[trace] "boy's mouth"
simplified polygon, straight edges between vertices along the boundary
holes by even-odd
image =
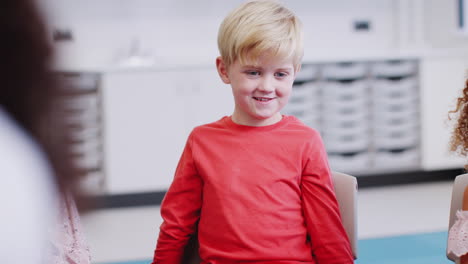
[[[275,98],[260,97],[253,97],[253,99],[254,99],[261,102],[266,102],[274,99]]]

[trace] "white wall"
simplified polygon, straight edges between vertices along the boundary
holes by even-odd
[[[432,48],[468,48],[468,34],[459,32],[457,28],[457,21],[458,17],[457,10],[457,1],[453,0],[450,1],[446,0],[425,0],[425,6],[424,10],[426,14],[424,20],[425,26],[425,35]]]
[[[73,42],[57,44],[60,52],[66,60],[62,63],[96,66],[105,66],[113,62],[129,49],[132,40],[138,39],[142,49],[153,55],[159,63],[193,61],[203,64],[210,63],[218,54],[216,41],[218,28],[224,16],[233,8],[243,1],[237,0],[218,1],[212,0],[193,1],[175,0],[102,0],[98,1],[86,0],[42,0],[47,13],[49,14],[51,27],[71,29],[74,36]],[[352,54],[358,51],[385,51],[395,48],[395,4],[393,0],[361,0],[347,1],[343,0],[313,1],[288,0],[283,2],[294,11],[303,20],[305,32],[306,59],[320,59],[329,55],[335,56]],[[353,25],[354,20],[371,20],[371,31],[354,33]]]

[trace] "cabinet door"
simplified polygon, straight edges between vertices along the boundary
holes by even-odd
[[[102,86],[103,97],[104,147],[104,163],[106,178],[107,193],[128,193],[161,190],[166,190],[172,181],[174,172],[185,143],[187,134],[184,125],[184,84],[177,72],[124,72],[104,74]]]
[[[463,167],[464,159],[449,152],[449,142],[454,123],[448,121],[448,112],[454,109],[457,97],[461,95],[464,84],[465,71],[468,65],[466,58],[429,58],[421,61],[420,73],[421,79],[421,118],[422,168],[426,170],[437,170]]]
[[[193,80],[190,84],[190,87],[186,97],[186,125],[188,131],[199,125],[213,122],[219,120],[221,117],[231,115],[234,109],[234,101],[230,86],[223,83],[220,78],[214,65],[212,68],[206,68],[198,69],[192,72]]]

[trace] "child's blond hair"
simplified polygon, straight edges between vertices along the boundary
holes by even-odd
[[[283,58],[292,59],[296,71],[300,69],[301,61],[303,53],[302,32],[302,24],[298,18],[289,10],[277,2],[270,0],[259,0],[255,1],[250,1],[243,4],[229,13],[220,26],[218,36],[218,47],[222,58],[227,68],[238,59],[241,64],[254,61],[267,52],[274,56],[278,56]]]

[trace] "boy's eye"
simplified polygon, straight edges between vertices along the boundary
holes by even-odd
[[[256,76],[260,75],[260,72],[258,71],[246,71],[246,74],[252,76]]]
[[[283,78],[281,77],[286,77],[287,75],[287,73],[285,72],[279,72],[275,73],[275,76],[278,77]]]

